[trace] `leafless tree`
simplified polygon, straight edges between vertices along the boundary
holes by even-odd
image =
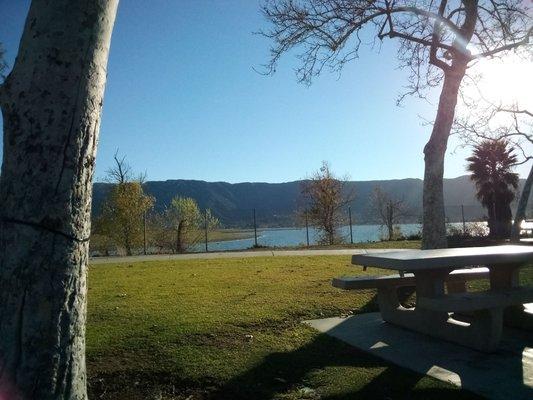
[[[374,209],[374,212],[381,222],[381,225],[387,228],[388,238],[389,241],[393,239],[394,235],[394,228],[402,219],[408,215],[408,208],[403,199],[391,197],[388,193],[384,192],[381,187],[377,186],[373,190],[371,202]]]
[[[147,177],[146,171],[139,174],[140,175],[134,176],[133,169],[127,161],[125,156],[120,157],[118,154],[119,152],[117,148],[113,158],[115,164],[106,170],[106,175],[104,179],[107,182],[116,184],[120,184],[135,181],[139,182],[142,186],[145,182]]]
[[[338,233],[338,229],[345,221],[345,217],[343,211],[354,198],[353,192],[349,191],[346,186],[346,179],[338,179],[333,173],[328,163],[324,161],[320,169],[310,178],[302,182],[302,194],[304,199],[305,207],[309,220],[320,232],[319,242],[332,245],[342,240]]]
[[[513,147],[519,151],[520,158],[516,165],[528,163],[533,159],[531,152],[533,145],[533,113],[526,109],[521,108],[516,104],[505,106],[501,104],[495,104],[483,98],[482,105],[471,103],[468,113],[455,120],[454,131],[458,133],[466,145],[475,145],[482,140],[507,140]],[[529,172],[519,198],[511,231],[511,240],[516,241],[520,240],[521,224],[526,216],[526,211],[533,184],[533,164],[532,162]]]
[[[117,148],[113,158],[114,160],[114,165],[106,170],[106,174],[105,181],[112,183],[120,184],[132,181],[133,179],[133,171],[131,166],[126,160],[126,156],[119,157]]]
[[[146,178],[146,172],[135,176],[132,167],[127,161],[125,156],[120,157],[117,150],[114,155],[114,164],[106,172],[105,181],[114,185],[103,203],[101,212],[94,224],[94,233],[103,234],[112,239],[115,245],[119,245],[125,249],[127,255],[131,255],[134,248],[140,246],[143,230],[143,226],[146,222],[147,213],[153,206],[155,199],[145,193],[143,186]]]
[[[92,185],[111,36],[119,0],[32,0],[27,17],[14,66],[0,87],[0,104],[3,116],[3,158],[0,182],[0,324],[0,397],[11,400],[30,399],[86,399],[85,333],[88,249],[89,244]]]
[[[425,163],[423,202],[423,248],[446,247],[446,235],[443,190],[444,157],[454,117],[460,86],[469,68],[482,58],[504,56],[511,51],[527,45],[533,30],[529,13],[531,5],[525,0],[438,0],[405,0],[401,1],[381,0],[266,0],[262,9],[272,28],[261,33],[274,41],[267,72],[274,72],[281,56],[294,48],[302,49],[298,56],[301,62],[297,72],[300,81],[308,83],[325,68],[340,70],[345,63],[358,57],[358,52],[365,35],[371,34],[374,40],[395,39],[399,41],[398,57],[400,65],[410,71],[408,94],[423,94],[425,88],[443,84],[431,135],[424,149]]]

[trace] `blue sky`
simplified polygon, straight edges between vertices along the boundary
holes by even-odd
[[[274,76],[263,76],[253,70],[267,61],[269,41],[252,33],[266,25],[259,11],[259,2],[248,0],[121,0],[112,41],[97,163],[96,179],[103,177],[117,147],[137,171],[146,171],[150,180],[185,179],[238,182],[245,181],[281,182],[303,178],[318,168],[322,160],[328,160],[336,173],[358,180],[423,177],[423,147],[429,136],[431,127],[424,124],[424,119],[433,119],[436,105],[410,97],[401,108],[394,102],[406,83],[405,72],[397,69],[394,42],[385,42],[381,49],[363,48],[358,59],[346,66],[341,75],[325,72],[309,87],[298,83],[293,71],[297,63],[292,57],[284,57]],[[4,43],[9,64],[13,63],[29,2],[25,0],[0,0],[0,41]],[[469,151],[457,149],[458,143],[452,138],[446,161],[445,177],[454,177],[465,173],[465,157]]]

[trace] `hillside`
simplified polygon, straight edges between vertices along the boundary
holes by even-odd
[[[282,183],[243,183],[209,182],[193,180],[169,180],[165,181],[147,181],[144,189],[156,199],[155,209],[159,211],[164,209],[175,195],[193,197],[201,208],[211,208],[226,227],[249,227],[252,223],[252,209],[256,209],[258,226],[284,227],[298,224],[295,217],[298,205],[301,181]],[[351,205],[355,223],[362,224],[376,222],[371,205],[371,194],[375,186],[379,186],[386,192],[396,197],[403,198],[410,208],[412,214],[403,222],[419,222],[422,204],[422,179],[402,179],[400,180],[365,181],[352,181],[347,184],[349,190],[354,189],[357,196]],[[445,179],[444,185],[446,214],[449,221],[461,221],[461,205],[464,205],[465,219],[470,220],[479,220],[485,213],[475,196],[474,186],[467,175],[451,179]],[[106,183],[94,183],[93,213],[98,214],[102,203],[111,185]]]

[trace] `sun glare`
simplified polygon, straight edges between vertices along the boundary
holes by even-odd
[[[481,79],[478,85],[479,91],[484,98],[493,103],[507,105],[516,104],[521,108],[533,109],[533,62],[516,58],[509,60],[482,60],[475,68],[475,72],[481,74]]]

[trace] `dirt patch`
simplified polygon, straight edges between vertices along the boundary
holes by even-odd
[[[171,373],[153,373],[134,371],[122,371],[118,373],[106,373],[89,376],[88,383],[88,393],[90,399],[114,400],[202,400],[210,398],[211,394],[216,391],[215,382],[190,382],[181,380]]]

